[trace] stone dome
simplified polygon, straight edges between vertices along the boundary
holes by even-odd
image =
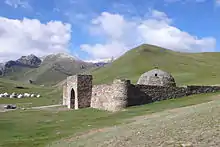
[[[176,86],[175,80],[172,76],[172,75],[167,72],[163,71],[159,69],[155,69],[148,71],[141,75],[137,83],[137,84],[144,85],[149,85],[166,86]]]

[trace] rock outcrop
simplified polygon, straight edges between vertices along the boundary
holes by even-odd
[[[11,60],[5,63],[5,68],[9,68],[13,66],[22,66],[35,67],[39,67],[40,63],[41,65],[41,60],[37,57],[34,55],[33,54],[26,56],[22,56],[22,57],[16,60],[15,61]]]
[[[32,54],[31,55],[25,56],[23,56],[16,61],[18,63],[21,65],[23,65],[33,67],[38,67],[41,63],[42,62],[41,59]]]

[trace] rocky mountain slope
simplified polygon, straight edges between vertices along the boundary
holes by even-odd
[[[81,60],[75,58],[67,54],[61,53],[57,53],[59,54],[53,54],[43,57],[36,57],[35,55],[23,56],[20,58],[14,61],[11,60],[3,64],[1,64],[0,69],[0,74],[5,78],[24,82],[29,83],[41,85],[53,85],[61,81],[67,77],[68,76],[87,71],[88,70],[93,68],[97,68],[102,66],[106,63],[93,63],[85,62]]]
[[[0,63],[0,75],[2,75],[5,67],[5,64],[4,63]]]

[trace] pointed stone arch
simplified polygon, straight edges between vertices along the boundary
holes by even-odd
[[[76,99],[75,95],[75,91],[72,87],[70,93],[70,99],[71,107],[74,108],[75,108],[75,99]]]
[[[78,99],[77,95],[78,97],[77,91],[77,87],[73,86],[70,86],[68,89],[68,93],[67,104],[68,108],[73,109],[78,109]]]

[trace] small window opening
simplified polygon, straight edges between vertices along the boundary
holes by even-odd
[[[157,77],[157,73],[156,72],[155,77]]]

